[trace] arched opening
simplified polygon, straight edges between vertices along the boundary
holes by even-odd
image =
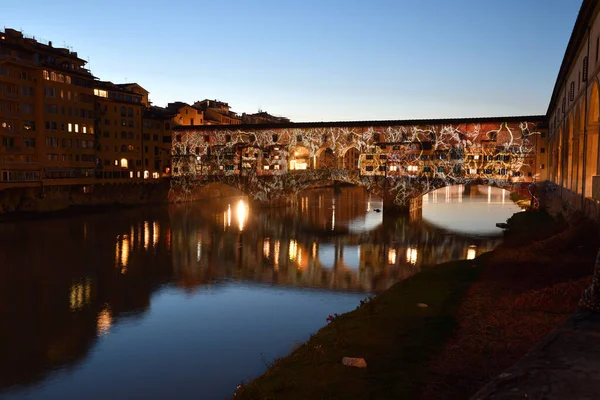
[[[310,168],[310,153],[308,149],[302,146],[298,146],[290,152],[289,159],[289,170],[304,170]]]
[[[360,154],[359,150],[355,147],[351,147],[347,149],[343,156],[343,169],[351,171],[354,171],[359,169],[358,165]]]
[[[585,197],[592,197],[592,177],[597,174],[598,160],[598,122],[600,115],[599,90],[597,81],[593,81],[588,108],[587,133],[587,143],[585,143]]]
[[[120,161],[121,168],[128,168],[128,160],[124,158],[123,157]]]
[[[317,160],[316,164],[318,169],[331,169],[335,168],[335,154],[331,148],[328,147],[320,150],[317,155]]]
[[[572,188],[575,192],[581,194],[581,168],[582,170],[581,161],[581,155],[582,149],[581,142],[581,110],[580,103],[578,103],[575,110],[573,132],[573,158],[572,165],[573,169]]]
[[[573,182],[573,139],[573,116],[572,114],[568,117],[567,124],[567,131],[565,147],[565,164],[564,162],[566,180],[565,184],[568,189],[573,190],[574,187]]]

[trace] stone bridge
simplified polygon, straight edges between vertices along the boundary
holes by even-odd
[[[459,184],[483,184],[514,190],[521,190],[533,182],[545,179],[545,167],[538,162],[538,153],[544,152],[545,134],[544,117],[477,118],[468,120],[392,121],[313,123],[219,126],[181,126],[176,128],[173,137],[171,201],[175,202],[193,200],[195,190],[209,183],[218,182],[239,189],[256,202],[267,204],[293,203],[298,193],[305,189],[337,183],[346,183],[364,187],[370,192],[383,198],[385,209],[410,210],[420,208],[421,195],[444,186]]]
[[[234,188],[246,194],[254,204],[283,205],[293,204],[299,193],[306,189],[343,184],[349,184],[363,187],[369,192],[383,199],[385,211],[402,212],[412,212],[422,207],[422,195],[440,188],[453,185],[486,185],[505,189],[514,192],[527,194],[531,183],[527,182],[514,182],[506,180],[460,177],[447,178],[420,176],[363,176],[357,171],[321,169],[315,170],[291,171],[286,174],[276,175],[259,175],[255,174],[239,175],[202,175],[186,182],[184,177],[175,178],[172,182],[173,187],[171,193],[173,202],[194,201],[194,188],[200,188],[210,183],[220,183]]]

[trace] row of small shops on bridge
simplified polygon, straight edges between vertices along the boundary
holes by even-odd
[[[484,140],[474,145],[439,149],[435,149],[432,142],[424,141],[400,142],[379,142],[370,146],[349,145],[337,153],[331,147],[323,147],[313,150],[301,144],[294,145],[274,144],[261,146],[252,141],[210,146],[175,146],[172,156],[173,176],[249,174],[266,175],[278,175],[300,170],[315,169],[340,169],[359,172],[363,176],[465,177],[499,179],[515,181],[533,181],[544,166],[536,164],[536,152],[534,147],[519,145],[497,145],[496,140]]]

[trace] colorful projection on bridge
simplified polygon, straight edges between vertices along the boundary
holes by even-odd
[[[212,182],[221,182],[241,190],[255,200],[264,203],[292,203],[300,191],[334,181],[359,185],[384,198],[384,203],[407,207],[412,200],[432,190],[445,186],[475,182],[501,187],[535,181],[540,172],[536,163],[536,151],[541,138],[536,122],[468,123],[449,125],[404,125],[392,126],[259,128],[246,127],[239,129],[213,127],[206,129],[177,130],[174,135],[172,153],[173,175],[171,195],[174,201],[192,200],[196,189]]]

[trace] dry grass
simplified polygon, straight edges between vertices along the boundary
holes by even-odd
[[[487,382],[525,355],[536,343],[551,332],[575,311],[582,292],[590,280],[596,249],[596,231],[584,223],[565,230],[551,237],[535,241],[526,246],[512,247],[504,246],[481,260],[485,270],[470,288],[456,316],[458,325],[442,352],[433,359],[429,366],[429,377],[422,394],[423,399],[466,399]]]

